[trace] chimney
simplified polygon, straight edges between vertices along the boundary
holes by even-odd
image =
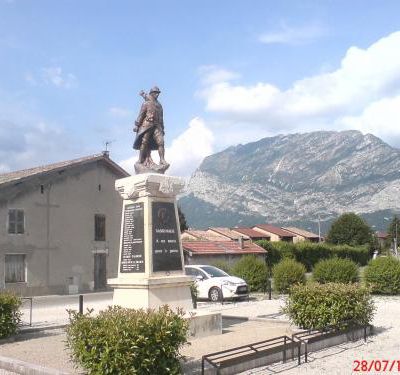
[[[241,237],[240,235],[238,239],[239,246],[242,250],[244,247],[244,243],[242,235]]]
[[[107,158],[109,158],[109,151],[108,150],[104,150],[103,152],[102,150],[102,155]]]

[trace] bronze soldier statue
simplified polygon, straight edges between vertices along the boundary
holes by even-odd
[[[150,90],[149,94],[145,94],[142,90],[140,94],[144,99],[145,101],[142,106],[134,127],[133,131],[137,133],[136,136],[133,147],[135,150],[139,150],[139,159],[135,166],[136,173],[150,173],[148,172],[164,173],[169,166],[165,159],[164,138],[164,134],[163,109],[160,103],[157,99],[160,93],[159,87],[155,86]],[[160,164],[158,165],[151,159],[151,150],[158,150],[160,160]]]

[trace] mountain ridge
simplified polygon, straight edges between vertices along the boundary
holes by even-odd
[[[288,223],[306,221],[319,215],[324,220],[331,220],[344,212],[353,211],[362,214],[370,214],[380,211],[385,212],[398,210],[400,206],[395,197],[400,193],[400,150],[390,146],[377,137],[371,134],[364,135],[356,130],[340,131],[321,131],[306,133],[282,134],[242,145],[232,146],[220,152],[206,157],[190,179],[185,193],[179,201],[191,226],[206,227],[210,221],[210,216],[219,217],[218,225],[251,223],[263,222]]]

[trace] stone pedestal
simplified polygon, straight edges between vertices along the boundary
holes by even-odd
[[[180,307],[187,311],[192,308],[190,290],[191,278],[184,275],[184,263],[180,235],[176,196],[184,188],[184,182],[181,178],[148,173],[133,176],[117,180],[115,184],[116,189],[124,199],[122,213],[118,276],[116,279],[109,279],[108,284],[114,289],[113,304],[131,308],[156,308],[167,303],[172,308]]]

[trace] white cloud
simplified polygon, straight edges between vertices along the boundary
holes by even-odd
[[[166,150],[167,160],[172,164],[167,174],[185,177],[189,177],[192,172],[196,169],[204,158],[213,153],[213,148],[214,138],[213,134],[202,119],[198,118],[194,118],[189,122],[189,126],[183,133],[173,140],[171,146]]]
[[[396,143],[400,141],[400,136],[398,120],[400,117],[400,95],[390,98],[384,98],[373,103],[366,107],[359,116],[348,116],[338,119],[337,123],[339,126],[343,126],[354,129],[357,129],[366,133],[371,133],[381,138],[393,141],[394,136],[396,139]]]
[[[112,107],[108,109],[108,114],[114,117],[121,118],[125,118],[134,116],[132,111],[125,108],[117,107]]]
[[[282,22],[279,30],[266,32],[259,36],[259,41],[266,44],[289,44],[293,45],[304,44],[309,43],[316,39],[327,35],[327,30],[320,26],[315,24],[307,25],[299,27],[291,27]]]
[[[202,84],[206,85],[210,85],[215,84],[221,82],[225,82],[240,78],[239,74],[222,68],[215,65],[206,65],[199,67],[198,71],[201,77]]]
[[[45,84],[52,85],[57,86],[55,87],[69,89],[76,87],[78,85],[78,81],[75,75],[71,73],[64,73],[62,68],[59,66],[55,66],[51,67],[42,68],[41,74],[42,78]]]
[[[384,116],[378,122],[378,116],[371,113],[381,113],[391,108],[392,114],[396,110],[397,98],[400,93],[400,32],[396,32],[376,42],[366,49],[355,47],[349,48],[342,60],[339,68],[332,72],[320,74],[297,81],[288,90],[282,90],[266,81],[251,85],[238,85],[228,81],[214,83],[202,89],[201,95],[206,100],[206,110],[219,114],[227,121],[244,123],[258,127],[262,125],[270,132],[310,131],[320,129],[338,129],[357,128],[365,132],[380,128],[377,124],[382,123],[384,117],[389,122],[389,116]],[[394,125],[385,125],[391,130],[400,135],[400,127],[397,131]],[[392,118],[392,124],[396,118]]]
[[[170,163],[170,167],[165,174],[188,178],[191,175],[205,157],[213,153],[213,148],[214,138],[213,134],[202,119],[198,118],[194,118],[189,123],[188,127],[185,131],[172,141],[171,146],[166,149],[166,160]],[[138,155],[136,152],[131,158],[118,162],[122,167],[130,173],[134,175],[134,164],[138,159]],[[153,160],[158,163],[158,156],[153,155]],[[153,151],[155,154],[157,151]]]

